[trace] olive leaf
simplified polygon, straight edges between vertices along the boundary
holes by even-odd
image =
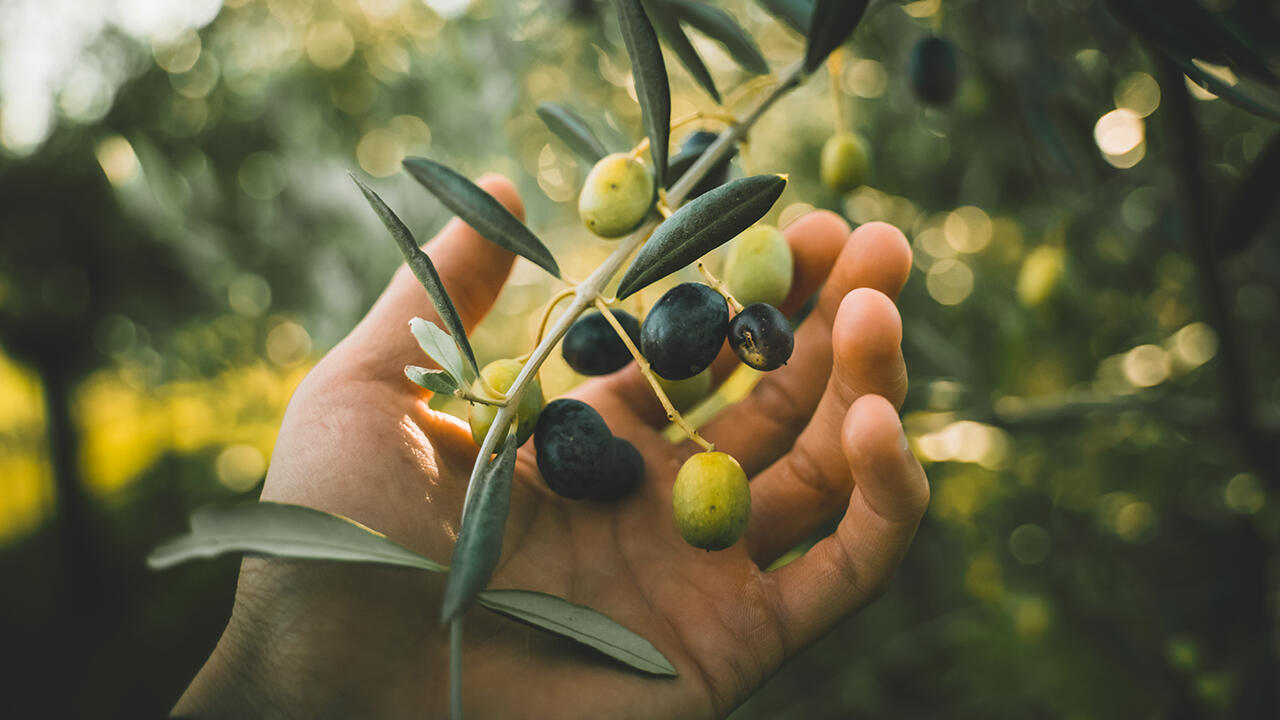
[[[865,13],[870,0],[817,0],[811,16],[807,34],[808,42],[803,66],[806,73],[812,73],[823,63],[830,54],[850,37]]]
[[[548,249],[526,226],[495,199],[468,179],[442,164],[420,157],[411,157],[403,161],[406,171],[461,219],[490,241],[533,262],[559,279],[560,273],[557,263]]]
[[[393,237],[407,264],[427,292],[434,307],[472,371],[478,374],[479,370],[473,350],[467,337],[465,328],[458,312],[447,292],[438,273],[428,255],[422,250],[409,229],[381,198],[378,194],[357,178],[350,174],[370,205]]]
[[[1259,234],[1269,218],[1275,216],[1280,208],[1280,133],[1276,133],[1271,139],[1243,177],[1239,179],[1221,215],[1218,233],[1220,244],[1218,249],[1220,256],[1227,257],[1246,249]]]
[[[445,573],[449,568],[394,543],[375,531],[346,518],[300,505],[266,502],[252,504],[201,508],[192,515],[190,532],[161,544],[146,559],[151,569],[164,569],[190,560],[216,557],[228,553],[240,553],[285,558],[392,565]]]
[[[814,0],[757,0],[757,4],[761,5],[764,9],[802,35],[808,32],[814,7]]]
[[[1105,4],[1116,18],[1174,62],[1193,81],[1223,99],[1253,114],[1280,122],[1280,78],[1242,36],[1240,30],[1229,25],[1222,13],[1212,11],[1193,0],[1173,0],[1155,5],[1137,0],[1107,0]]]
[[[565,106],[550,102],[544,102],[537,107],[536,112],[550,131],[559,138],[574,152],[588,162],[594,164],[609,153],[605,147],[582,118]]]
[[[516,442],[514,433],[508,432],[501,448],[495,457],[490,460],[476,481],[477,485],[462,517],[461,529],[453,552],[452,569],[444,594],[441,609],[441,623],[446,624],[464,610],[489,582],[500,558],[515,466]]]
[[[654,29],[639,0],[614,0],[624,41],[632,66],[636,89],[642,112],[643,123],[650,142],[650,151],[653,161],[656,185],[663,188],[665,181],[670,128],[671,101],[668,78],[660,46]]]
[[[697,83],[708,93],[718,105],[722,100],[711,75],[704,62],[681,27],[671,7],[661,0],[645,0],[644,4],[649,8],[649,16],[658,34],[672,50]]]
[[[463,361],[451,336],[432,323],[416,316],[410,322],[410,329],[423,351],[445,371],[454,381],[469,384],[476,380],[477,374],[472,367]]]
[[[754,40],[737,22],[728,12],[709,4],[687,0],[667,0],[681,21],[695,28],[704,34],[720,43],[735,61],[747,72],[756,75],[769,73],[769,66]]]
[[[787,179],[778,175],[760,175],[735,180],[712,190],[683,206],[663,222],[646,242],[621,279],[617,293],[618,298],[624,298],[701,257],[751,226],[766,214],[784,190]]]
[[[479,595],[476,603],[492,611],[548,631],[570,638],[595,649],[634,668],[652,674],[670,676],[679,675],[671,662],[647,640],[591,608],[574,604],[555,596],[526,590],[489,590]]]
[[[432,370],[412,365],[407,365],[404,370],[407,377],[416,384],[435,393],[450,395],[454,393],[459,387],[455,379],[448,373],[442,370]]]
[[[192,561],[239,553],[285,559],[355,563],[402,567],[441,573],[450,572],[448,567],[394,543],[379,532],[341,516],[296,504],[259,502],[247,504],[205,507],[194,512],[190,532],[160,544],[147,558],[148,567],[156,571]],[[647,641],[601,613],[548,594],[518,590],[491,590],[480,593],[476,599],[482,607],[547,632],[581,643],[644,672],[675,676],[674,666]]]

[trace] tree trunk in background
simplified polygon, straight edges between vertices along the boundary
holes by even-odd
[[[94,524],[78,465],[79,441],[71,410],[73,379],[65,370],[51,363],[41,363],[37,369],[43,386],[49,461],[54,483],[54,530],[61,558],[64,611],[67,617],[83,623],[91,622],[101,605],[102,577],[101,556],[95,544]]]

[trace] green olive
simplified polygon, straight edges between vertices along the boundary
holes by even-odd
[[[674,519],[678,530],[689,545],[706,550],[723,550],[733,545],[744,533],[749,520],[751,499],[749,485],[744,471],[732,456],[718,452],[706,452],[693,455],[679,470],[672,491]]]
[[[670,380],[657,376],[659,384],[677,411],[684,412],[698,403],[711,393],[712,385],[711,372],[709,368],[691,377],[681,380]]]
[[[759,224],[748,229],[736,237],[731,243],[724,267],[723,278],[733,296],[744,306],[760,303],[780,306],[786,298],[791,288],[793,274],[793,259],[790,247],[784,235],[772,225]]]
[[[543,396],[540,384],[535,377],[528,385],[521,398],[517,411],[517,443],[522,444],[532,435],[543,405]],[[502,359],[491,362],[481,370],[481,376],[490,387],[499,392],[505,393],[511,388],[523,366],[521,362],[511,359]],[[469,403],[469,422],[473,438],[477,445],[481,445],[491,426],[498,412],[498,406],[476,403]],[[476,381],[472,387],[472,392],[477,395],[484,396],[480,381]]]
[[[866,143],[860,136],[851,132],[840,132],[828,139],[821,152],[820,167],[821,182],[833,191],[842,193],[854,189],[865,182],[869,166],[869,158]]]
[[[609,238],[621,237],[641,223],[649,211],[654,199],[653,179],[647,167],[628,153],[614,153],[599,160],[587,176],[580,195],[578,208],[581,219],[588,229],[600,237]]]

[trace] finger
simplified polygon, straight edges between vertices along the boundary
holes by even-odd
[[[793,255],[793,275],[792,288],[780,309],[786,314],[794,313],[818,289],[829,273],[849,236],[849,226],[839,215],[828,211],[815,211],[802,216],[783,230]],[[633,363],[617,373],[590,381],[581,388],[584,395],[599,398],[606,395],[620,399],[622,403],[633,407],[633,415],[652,427],[664,426],[667,422],[666,414],[650,386]],[[713,367],[714,382],[721,382],[737,363],[736,356],[729,350],[726,356],[723,351]]]
[[[413,317],[421,317],[444,328],[427,293],[406,265],[401,265],[386,289],[366,316],[337,350],[360,368],[363,377],[402,380],[405,364],[432,365],[407,328]],[[454,217],[438,235],[424,246],[465,326],[469,332],[488,312],[506,280],[514,259],[514,254],[490,241],[460,219]],[[523,204],[515,187],[506,177],[487,174],[476,183],[519,218],[523,217]]]
[[[749,396],[705,426],[704,436],[718,448],[734,456],[750,475],[774,462],[791,447],[822,399],[832,368],[832,326],[847,293],[857,288],[871,288],[890,298],[895,298],[907,279],[911,265],[911,251],[904,235],[891,225],[870,222],[854,231],[838,258],[813,313],[797,330],[792,358],[784,367],[766,374]],[[881,387],[860,381],[852,383],[901,402],[905,389],[905,379],[901,388]]]
[[[901,351],[901,320],[896,308],[886,296],[870,288],[851,291],[840,307],[831,343],[835,353],[835,368],[817,408],[790,450],[756,477],[752,484],[752,523],[747,537],[752,556],[763,567],[794,546],[846,505],[854,481],[840,448],[841,430],[852,404],[862,396],[886,397],[894,406],[900,405],[906,394],[907,378]],[[788,418],[753,414],[738,417],[743,438],[775,438],[788,433]],[[739,450],[740,454],[758,456],[754,451]]]
[[[868,395],[860,398],[851,409],[842,431],[842,444],[847,463],[858,484],[850,498],[848,508],[834,534],[822,540],[803,556],[770,574],[776,579],[778,611],[787,637],[796,639],[796,647],[803,647],[851,612],[873,600],[885,589],[908,547],[929,500],[929,486],[922,467],[909,451],[894,407],[884,398]]]

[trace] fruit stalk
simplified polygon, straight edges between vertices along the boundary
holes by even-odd
[[[696,430],[675,408],[660,385],[648,363],[609,308],[603,299],[597,297],[595,304],[600,313],[606,318],[635,360],[643,377],[647,380],[666,413],[668,420],[675,423],[689,438],[709,452],[714,450],[714,446],[699,435]]]
[[[574,289],[574,298],[567,310],[559,317],[535,348],[506,395],[508,404],[500,409],[480,449],[467,486],[463,507],[463,513],[470,501],[476,480],[484,465],[483,460],[489,457],[513,420],[522,393],[560,340],[579,316],[594,303],[596,297],[624,264],[656,228],[660,221],[652,215],[642,226],[622,240],[611,255]],[[753,126],[774,103],[803,82],[805,75],[802,61],[794,64],[783,74],[778,84],[742,120],[730,125],[670,189],[667,195],[669,204],[674,207],[679,206],[688,194]]]

